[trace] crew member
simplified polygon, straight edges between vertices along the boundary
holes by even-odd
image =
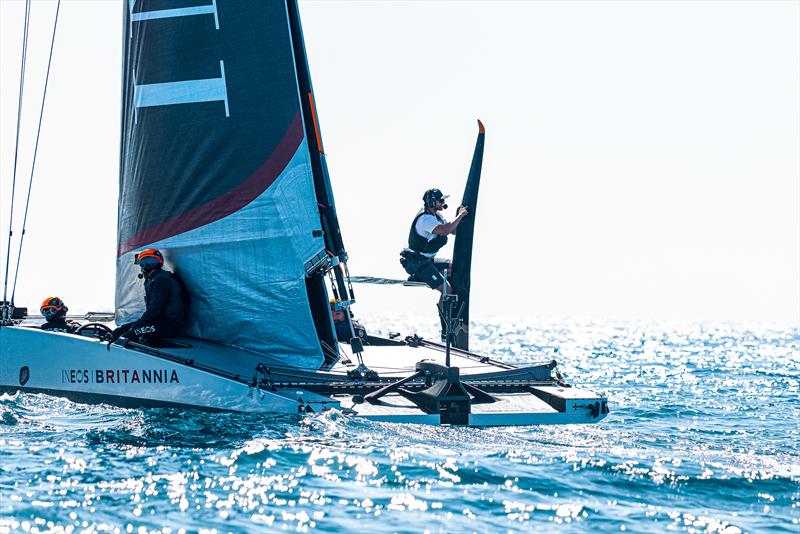
[[[146,344],[157,344],[157,340],[177,336],[180,332],[185,316],[186,309],[182,293],[182,286],[171,272],[163,269],[164,260],[160,250],[150,248],[135,255],[134,262],[140,267],[141,273],[139,277],[144,279],[145,299],[146,309],[141,318],[134,322],[122,325],[113,331],[111,341],[113,342],[123,336],[131,340]]]
[[[348,323],[346,314],[350,312],[337,305],[337,301],[333,297],[330,301],[330,306],[335,329],[336,336],[338,341],[349,342],[352,336],[352,332]],[[361,338],[362,341],[366,341],[367,335],[365,327],[351,316],[351,320],[354,332],[357,337]]]
[[[80,324],[74,321],[66,319],[68,308],[60,298],[53,296],[49,296],[41,303],[40,312],[47,321],[39,327],[43,330],[56,332],[73,333],[80,327]]]
[[[424,207],[416,216],[412,222],[409,234],[408,247],[401,252],[401,264],[409,275],[409,281],[422,282],[443,294],[444,288],[444,280],[443,273],[444,269],[451,270],[450,260],[435,258],[436,254],[448,241],[447,235],[455,235],[459,224],[468,213],[467,209],[463,206],[459,206],[456,213],[456,217],[452,222],[448,222],[440,212],[448,206],[444,203],[447,197],[438,189],[433,188],[426,191],[423,196]],[[447,293],[453,293],[448,281]]]

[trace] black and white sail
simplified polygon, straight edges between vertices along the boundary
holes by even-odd
[[[120,323],[136,318],[143,309],[142,286],[133,263],[134,252],[151,246],[163,250],[168,266],[180,274],[191,295],[191,315],[187,331],[190,336],[264,353],[298,368],[318,369],[324,360],[322,340],[332,340],[324,284],[313,276],[333,257],[345,256],[332,201],[295,1],[193,0],[128,0],[124,23],[123,96],[117,264],[116,315]]]

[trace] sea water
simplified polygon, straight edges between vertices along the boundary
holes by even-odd
[[[87,406],[44,395],[19,394],[0,398],[0,531],[119,532],[243,532],[247,531],[478,532],[554,531],[565,532],[800,532],[800,329],[770,325],[614,323],[571,320],[494,319],[477,323],[472,329],[473,348],[517,365],[556,358],[561,371],[573,384],[607,394],[612,412],[600,424],[482,429],[385,424],[353,419],[336,412],[305,416],[214,414],[172,409],[124,409],[102,405]],[[376,331],[404,330],[390,319],[374,319],[366,325]]]

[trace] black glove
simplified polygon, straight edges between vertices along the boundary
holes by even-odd
[[[131,324],[125,324],[120,326],[113,330],[109,339],[108,347],[110,351],[110,345],[117,341],[121,337],[131,329]]]

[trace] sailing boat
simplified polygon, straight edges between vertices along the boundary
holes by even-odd
[[[349,344],[338,343],[329,304],[331,297],[347,310],[355,301],[323,146],[296,0],[280,2],[190,1],[165,10],[156,2],[126,0],[124,28],[123,89],[115,317],[119,324],[137,318],[143,310],[143,290],[134,265],[134,254],[144,248],[160,248],[169,269],[179,274],[192,299],[185,335],[153,347],[129,341],[107,345],[102,324],[89,324],[76,334],[47,332],[6,318],[0,329],[0,390],[52,394],[83,402],[101,402],[124,406],[172,406],[221,411],[299,413],[338,409],[354,416],[378,421],[479,426],[598,422],[609,412],[604,396],[565,384],[553,360],[520,369],[468,351],[468,318],[472,237],[485,134],[481,124],[463,202],[472,211],[471,222],[461,225],[455,246],[452,303],[445,318],[447,343],[442,344],[411,336],[401,339],[353,336]]]

